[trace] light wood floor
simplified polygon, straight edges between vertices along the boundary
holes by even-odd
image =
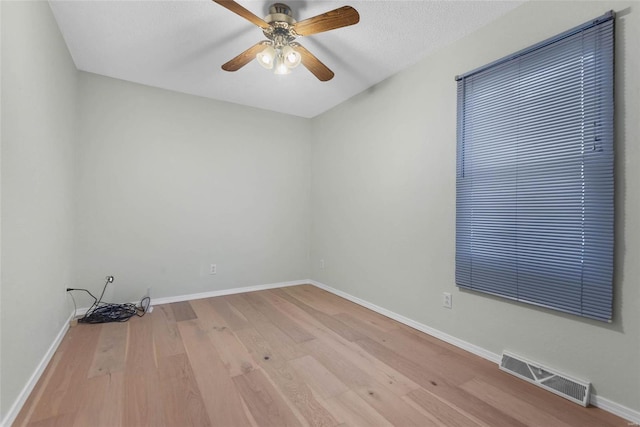
[[[262,426],[435,426],[627,426],[628,422],[595,408],[584,408],[500,371],[496,365],[310,285],[155,306],[154,312],[126,323],[72,326],[14,424],[18,426]]]

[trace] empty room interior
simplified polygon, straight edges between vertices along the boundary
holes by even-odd
[[[49,1],[1,1],[0,290],[0,422],[2,426],[272,425],[623,426],[640,424],[640,28],[640,4],[635,1],[288,1],[287,6],[265,1]],[[570,170],[575,186],[553,174]],[[118,306],[132,317],[111,319]]]

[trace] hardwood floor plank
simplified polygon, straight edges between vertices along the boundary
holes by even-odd
[[[249,425],[252,427],[260,427],[260,426],[253,416],[248,407],[247,404],[243,398],[241,398],[241,403],[246,417],[249,421]]]
[[[434,346],[434,351],[443,351],[456,354],[463,357],[467,357],[472,354],[465,350],[435,337],[404,324],[400,324],[398,328],[398,333],[407,336],[411,336],[419,341],[425,342]],[[478,357],[480,356],[473,356],[476,357],[480,360],[485,360]]]
[[[368,322],[383,331],[389,331],[406,326],[394,320],[379,314],[360,305],[321,289],[311,285],[302,285],[304,286],[308,286],[308,290],[319,298],[326,300],[328,304],[332,304],[338,309],[340,313],[349,313],[363,320]]]
[[[434,422],[432,418],[424,415],[409,404],[400,397],[394,394],[384,387],[376,384],[367,388],[356,389],[355,391],[360,397],[394,425],[401,426],[410,426],[423,427],[436,426],[439,424]]]
[[[338,319],[313,308],[285,291],[276,289],[271,292],[301,309],[306,312],[326,327],[330,329],[348,341],[355,341],[365,337],[354,329],[343,323]]]
[[[328,411],[320,404],[302,378],[275,349],[271,348],[261,335],[254,329],[244,329],[236,332],[239,338],[253,355],[255,360],[267,374],[273,383],[277,385],[283,394],[300,412],[311,426],[334,426],[338,424]]]
[[[223,319],[213,310],[209,299],[191,300],[191,304],[198,318],[198,324],[201,329],[207,333],[231,377],[249,372],[255,367],[255,363],[252,357],[244,346],[237,338]]]
[[[90,377],[82,386],[81,400],[78,411],[74,419],[73,426],[80,427],[90,426],[101,427],[116,427],[121,426],[123,421],[124,392],[124,372],[121,371],[95,377]]]
[[[88,381],[81,386],[83,390],[78,396],[80,400],[78,411],[74,418],[74,422],[72,425],[75,427],[81,427],[89,425],[95,414],[100,410],[100,406],[106,395],[108,385],[109,375],[89,378]]]
[[[102,325],[98,342],[98,346],[93,358],[92,364],[89,370],[88,379],[96,376],[114,373],[123,371],[125,367],[126,352],[127,348],[128,322],[114,322]]]
[[[127,349],[125,364],[125,370],[129,372],[138,370],[149,371],[155,370],[157,367],[156,355],[154,349],[153,329],[151,316],[143,316],[145,317],[133,318],[128,322]]]
[[[343,375],[353,375],[351,379],[355,385],[363,379],[357,372],[367,372],[366,382],[359,383],[367,385],[369,378],[383,385],[397,395],[402,396],[420,387],[416,382],[368,353],[357,345],[353,343],[328,336],[318,334],[322,339],[303,344],[309,353],[326,366],[324,361],[339,360],[349,368],[343,370],[343,374],[338,376],[345,384],[349,385],[344,379]]]
[[[495,371],[495,364],[475,356],[467,354],[463,356],[421,339],[417,336],[399,330],[392,333],[386,332],[372,335],[370,339],[420,366],[424,371],[435,372],[450,384],[457,385],[467,382],[486,370]]]
[[[398,330],[396,335],[398,340],[404,340],[409,348],[418,347],[423,355],[428,347],[432,348],[432,352],[439,354],[442,359],[446,361],[447,367],[441,366],[442,370],[448,373],[452,369],[457,369],[459,367],[470,369],[476,375],[487,373],[491,374],[495,373],[495,363],[489,361],[481,357],[461,349],[437,338],[408,327],[403,327]],[[387,341],[387,346],[394,346],[392,342]]]
[[[215,347],[206,332],[201,329],[197,321],[180,322],[178,325],[192,369],[196,374],[196,381],[206,408],[211,424],[218,426],[242,426],[250,424],[249,419],[245,413],[244,406],[235,386]]]
[[[357,313],[361,312],[366,313],[371,313],[380,316],[361,306],[360,305],[322,289],[312,285],[303,285],[299,287],[302,288],[307,292],[316,298],[322,300],[326,304],[331,305],[339,313]],[[397,322],[382,315],[381,323],[384,324],[392,329],[398,326]],[[289,288],[283,288],[286,292]]]
[[[443,425],[454,427],[491,427],[491,426],[456,407],[452,406],[439,398],[433,393],[427,391],[421,388],[410,393],[405,397],[416,403],[442,422]]]
[[[245,374],[234,377],[233,380],[253,416],[255,420],[259,420],[261,426],[285,427],[290,426],[301,426],[303,425],[267,378],[261,369],[257,369]]]
[[[360,347],[377,359],[409,377],[422,387],[428,388],[439,385],[444,386],[444,385],[451,386],[462,382],[468,378],[465,374],[461,380],[455,377],[449,377],[442,374],[440,370],[440,364],[434,364],[435,358],[427,358],[419,364],[411,360],[411,356],[401,349],[394,350],[379,343],[371,339],[367,338],[356,342]]]
[[[344,393],[348,391],[348,387],[335,376],[314,358],[309,355],[288,361],[298,373],[311,387],[319,395],[324,399],[327,399]]]
[[[491,406],[464,390],[449,383],[449,379],[444,377],[434,370],[428,370],[370,339],[357,341],[359,345],[380,360],[411,378],[427,390],[436,393],[441,396],[447,401],[493,426],[497,427],[501,426],[508,427],[525,426],[521,422],[506,413]]]
[[[276,326],[269,322],[259,323],[253,326],[269,344],[273,348],[277,348],[279,353],[287,360],[295,359],[306,355],[307,351],[303,347],[298,344],[288,335]]]
[[[37,421],[33,421],[26,424],[29,427],[68,427],[73,425],[75,417],[75,413],[67,413]]]
[[[615,415],[594,407],[582,408],[566,399],[555,395],[543,389],[511,375],[505,372],[499,370],[491,375],[483,374],[478,377],[483,381],[492,385],[492,386],[502,390],[508,390],[511,395],[519,397],[522,401],[527,402],[539,408],[544,408],[545,412],[561,420],[565,423],[573,425],[578,425],[582,427],[604,427],[621,426],[621,419]]]
[[[78,411],[80,390],[77,385],[82,383],[88,378],[88,374],[98,342],[102,325],[81,324],[69,329],[67,341],[62,349],[62,357],[47,384],[46,388],[39,401],[35,403],[35,407],[30,418],[30,422],[49,418],[54,419],[60,415],[74,413]]]
[[[232,331],[251,327],[251,323],[249,321],[241,312],[231,305],[222,297],[216,297],[207,299],[217,314],[224,319],[225,322]]]
[[[141,371],[127,372],[125,377],[124,398],[127,403],[123,416],[123,424],[126,426],[166,426],[164,415],[161,403],[161,387],[155,367],[152,372],[144,373]]]
[[[157,357],[161,358],[186,353],[179,332],[173,311],[169,304],[154,306],[154,312],[151,314],[154,346]]]
[[[314,290],[315,287],[311,285],[302,285],[298,286],[294,286],[285,288],[280,288],[279,290],[296,299],[308,306],[327,315],[334,315],[340,313],[341,309],[340,305],[327,300],[327,298],[317,294]]]
[[[292,338],[296,342],[298,343],[311,340],[316,337],[299,325],[291,321],[290,319],[271,304],[261,295],[261,292],[253,292],[251,293],[244,294],[244,298],[252,304],[255,308],[266,316],[269,320],[272,323]]]
[[[393,424],[381,415],[372,407],[359,397],[355,392],[349,390],[342,394],[326,400],[326,403],[329,410],[339,422],[343,423],[350,426],[368,426],[393,427]]]
[[[44,393],[46,390],[53,374],[57,369],[58,365],[64,354],[64,350],[68,345],[70,332],[68,332],[46,368],[31,394],[27,399],[23,407],[14,421],[14,426],[25,426],[29,420],[33,420],[33,414],[37,405],[42,404],[41,401],[44,402],[49,395]]]
[[[297,323],[301,324],[318,338],[333,346],[333,350],[339,352],[341,356],[350,359],[354,359],[354,364],[358,366],[365,366],[376,378],[381,383],[388,384],[393,388],[395,388],[398,395],[406,394],[409,391],[419,387],[418,385],[398,372],[383,364],[353,343],[343,338],[334,331],[327,327],[301,308],[274,294],[266,294],[265,297],[280,310]],[[305,344],[300,347],[306,348]]]
[[[279,289],[275,289],[268,292],[264,292],[261,296],[270,304],[281,313],[285,315],[289,320],[299,325],[314,335],[319,329],[334,334],[331,330],[326,327],[312,316],[294,304],[279,296]]]
[[[97,426],[110,427],[116,427],[122,425],[124,417],[124,409],[126,405],[124,399],[125,376],[125,372],[118,372],[113,374],[108,375],[108,384],[105,398],[101,403],[101,407],[99,411],[96,415],[95,421]]]
[[[189,301],[183,301],[181,302],[177,302],[169,304],[173,312],[176,322],[196,319],[197,317],[191,306]]]
[[[249,301],[244,298],[244,294],[234,294],[236,295],[231,295],[219,297],[225,301],[235,310],[241,313],[243,317],[247,319],[252,325],[261,324],[259,323],[269,322],[269,319],[262,313],[253,306]]]
[[[509,407],[513,417],[526,424],[531,425],[568,427],[568,425],[559,419],[543,411],[531,404],[520,399],[520,398],[505,392],[479,379],[474,379],[460,386],[461,388],[476,396],[485,402],[499,410],[505,407]]]
[[[162,404],[167,425],[172,426],[208,426],[212,425],[206,411],[204,403],[188,358],[184,353],[159,359],[159,365],[160,379],[163,384],[162,391]]]
[[[371,371],[362,369],[359,365],[335,352],[333,348],[320,341],[314,341],[305,343],[315,358],[346,385],[390,422],[396,425],[430,425],[416,410],[400,399],[398,395],[391,392],[387,387],[391,385],[388,380],[382,384],[376,381]]]
[[[361,336],[366,337],[373,338],[377,337],[386,332],[377,326],[371,323],[361,319],[350,313],[341,312],[333,316],[350,327],[355,330],[359,332]]]
[[[124,399],[126,403],[123,413],[123,426],[166,426],[162,405],[161,392],[161,385],[158,372],[158,366],[153,344],[153,329],[151,316],[135,317],[129,320],[129,339],[125,369]]]

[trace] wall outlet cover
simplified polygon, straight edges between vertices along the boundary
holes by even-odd
[[[442,303],[443,307],[451,309],[452,307],[452,297],[451,293],[444,292],[443,295],[443,299]]]

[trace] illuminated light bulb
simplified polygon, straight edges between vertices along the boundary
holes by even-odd
[[[276,54],[275,49],[270,45],[256,55],[257,60],[260,65],[267,69],[272,69],[274,65],[274,61]]]
[[[288,45],[283,48],[282,52],[285,59],[285,63],[288,68],[295,68],[300,64],[301,60],[301,55],[292,48],[292,47]]]
[[[288,74],[290,73],[290,69],[287,65],[285,61],[284,57],[281,53],[276,57],[275,62],[275,69],[274,73],[280,75]]]

